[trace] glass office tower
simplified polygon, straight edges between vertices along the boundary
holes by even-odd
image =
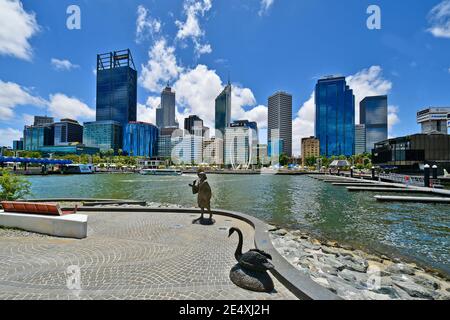
[[[48,125],[44,126],[25,126],[24,131],[24,150],[31,151],[38,151],[41,147],[48,146],[52,146],[54,143],[54,129],[53,125]]]
[[[61,146],[68,145],[72,143],[77,143],[81,144],[83,141],[83,126],[78,123],[78,121],[70,119],[61,119],[61,121],[54,124],[54,146]]]
[[[216,99],[215,102],[215,126],[216,132],[220,130],[222,137],[216,137],[222,139],[225,135],[225,129],[230,125],[231,121],[231,85],[229,82],[228,84]]]
[[[157,157],[157,151],[159,131],[157,127],[149,123],[141,122],[131,122],[126,125],[124,130],[123,145],[123,152],[130,156],[153,157]]]
[[[96,121],[117,121],[124,127],[129,122],[137,120],[137,74],[131,54],[130,50],[123,50],[97,55],[97,84]]]
[[[381,96],[373,96],[364,98],[360,103],[360,124],[365,126],[365,131],[366,141],[365,152],[371,153],[376,143],[386,140],[388,137],[388,103],[386,94]]]
[[[99,148],[103,152],[107,151],[112,150],[117,154],[118,150],[122,148],[122,139],[123,135],[121,123],[114,121],[96,121],[94,122],[88,122],[84,123],[83,137],[83,141],[86,146],[90,147]]]
[[[315,136],[320,140],[320,154],[327,157],[344,155],[349,156],[353,155],[355,150],[355,98],[352,91],[346,83],[345,77],[327,77],[319,80],[316,86],[315,93],[316,112],[315,119]]]

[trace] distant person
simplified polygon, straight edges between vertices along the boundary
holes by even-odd
[[[198,206],[201,210],[201,217],[193,222],[194,223],[198,221],[203,222],[204,220],[204,209],[207,208],[209,215],[209,222],[213,222],[212,218],[212,214],[210,206],[210,202],[212,195],[211,189],[209,184],[207,181],[207,175],[203,172],[199,172],[198,175],[199,179],[193,182],[193,184],[188,184],[192,189],[193,194],[198,194],[197,198]]]

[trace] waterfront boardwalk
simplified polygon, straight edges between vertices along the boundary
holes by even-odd
[[[0,229],[0,299],[203,299],[207,300],[222,299],[250,300],[255,299],[295,299],[294,295],[274,279],[275,292],[269,294],[263,293],[255,293],[238,288],[229,279],[229,272],[235,263],[234,252],[238,242],[237,236],[228,237],[228,228],[232,226],[240,228],[244,234],[244,251],[253,248],[253,239],[254,231],[251,226],[239,220],[222,216],[215,216],[216,224],[212,226],[193,225],[191,221],[199,216],[195,214],[175,213],[125,212],[82,212],[89,215],[88,238],[81,240],[65,239],[45,236],[16,230]],[[77,290],[75,278],[67,269],[72,266],[79,268],[81,290]]]
[[[392,197],[377,195],[375,195],[375,199],[382,201],[418,202],[435,203],[450,203],[450,190],[439,189],[435,188],[430,188],[415,186],[408,186],[403,184],[370,180],[340,176],[329,175],[319,176],[310,175],[310,177],[333,185],[337,187],[346,187],[349,192],[367,192],[382,193],[386,192],[411,194],[412,193],[424,193],[428,194],[428,197],[420,197],[400,196]]]

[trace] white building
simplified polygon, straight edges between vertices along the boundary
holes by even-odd
[[[255,137],[257,131],[249,127],[238,126],[234,127],[227,127],[225,131],[225,165],[230,166],[236,169],[247,169],[253,165],[257,165],[258,153],[258,146]]]
[[[417,123],[421,125],[421,130],[423,134],[439,133],[446,134],[448,133],[448,127],[450,127],[450,107],[445,107],[441,108],[429,108],[422,110],[417,113]]]

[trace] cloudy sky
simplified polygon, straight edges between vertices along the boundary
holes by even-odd
[[[215,99],[230,75],[233,86],[232,118],[258,121],[262,142],[266,140],[267,97],[279,90],[289,91],[294,97],[294,153],[299,154],[301,137],[314,135],[314,100],[312,95],[317,79],[325,75],[346,75],[358,102],[367,95],[389,94],[390,137],[419,132],[414,116],[418,109],[430,106],[450,106],[450,0],[411,1],[407,0],[343,0],[141,0],[137,1],[85,0],[0,0],[0,145],[11,145],[12,140],[20,137],[24,124],[30,124],[34,115],[50,115],[57,118],[70,117],[82,122],[95,119],[95,69],[97,53],[130,48],[139,74],[138,103],[138,120],[154,122],[161,89],[169,81],[177,92],[177,114],[180,124],[186,115],[197,114],[213,128]],[[381,30],[369,30],[366,25],[367,7],[376,3],[381,9]],[[81,9],[81,30],[69,30],[66,25],[68,6],[75,4]]]

